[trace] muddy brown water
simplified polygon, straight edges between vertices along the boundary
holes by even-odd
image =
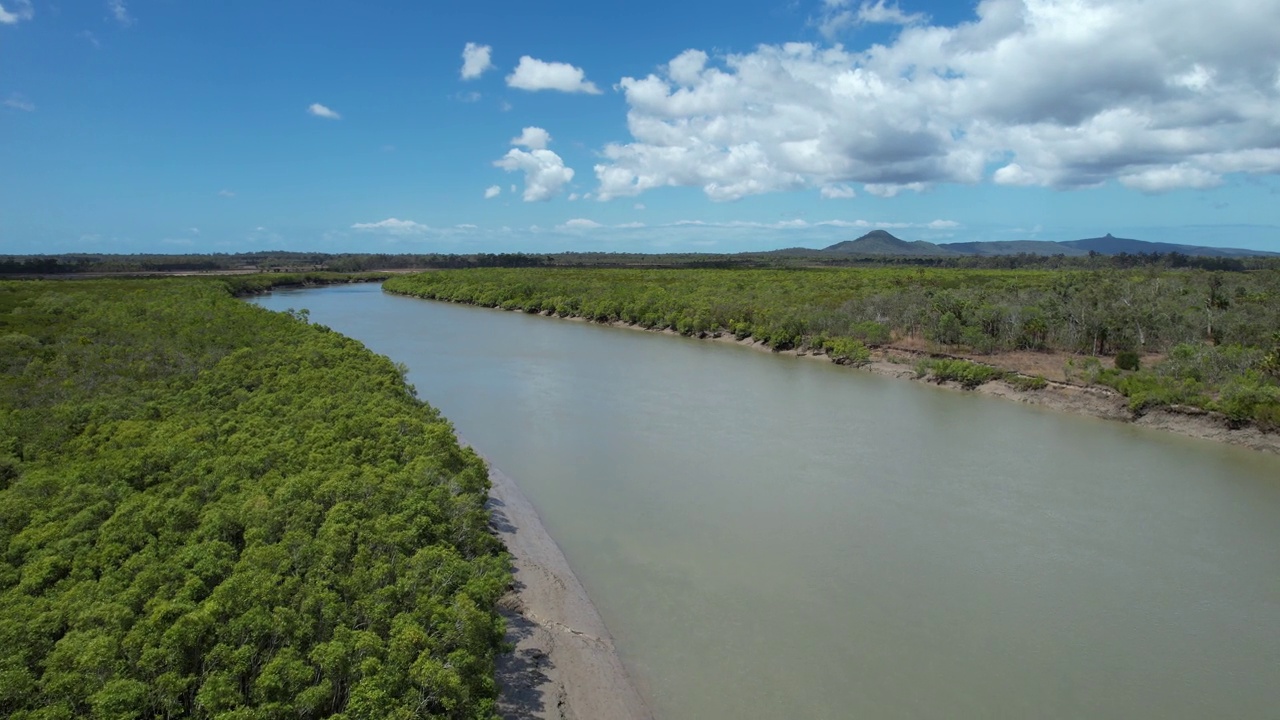
[[[1280,457],[721,344],[389,295],[373,284],[276,293],[253,301],[269,309],[308,308],[311,317],[410,367],[410,381],[531,498],[606,621],[629,667],[660,718],[1271,718],[1280,709]]]

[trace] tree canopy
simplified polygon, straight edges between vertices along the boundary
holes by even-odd
[[[0,283],[0,715],[15,718],[494,718],[494,658],[502,643],[503,624],[494,607],[510,581],[508,558],[487,528],[487,471],[481,458],[458,445],[451,426],[406,385],[403,368],[297,313],[275,314],[240,301],[218,280],[97,281]]]

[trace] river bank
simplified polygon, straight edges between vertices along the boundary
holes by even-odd
[[[962,392],[972,392],[1076,414],[1166,431],[1189,437],[1234,445],[1258,451],[1280,454],[1280,434],[1265,432],[1252,425],[1235,426],[1224,414],[1186,406],[1174,406],[1150,409],[1137,413],[1130,409],[1128,398],[1109,388],[1046,378],[1044,388],[1030,390],[1020,388],[1004,380],[993,380],[970,390],[954,382],[939,382],[930,376],[919,376],[914,367],[916,362],[933,355],[923,352],[889,347],[873,349],[871,362],[849,367],[888,377],[911,380]],[[723,334],[718,336],[708,335],[706,339],[746,346],[760,351],[830,362],[835,362],[824,353],[790,350],[778,351],[750,338],[742,339]],[[654,332],[638,326],[615,323],[615,326]],[[1002,368],[998,361],[989,364]],[[669,330],[659,332],[679,334]]]
[[[1187,406],[1158,407],[1139,412],[1130,409],[1129,400],[1120,393],[1106,387],[1046,379],[1044,388],[1024,389],[1002,379],[993,380],[970,390],[955,382],[939,382],[930,376],[918,376],[913,364],[921,358],[920,354],[890,348],[873,350],[871,362],[859,368],[876,374],[931,384],[961,392],[971,392],[1082,415],[1166,431],[1193,438],[1225,443],[1259,451],[1280,454],[1280,434],[1265,432],[1252,425],[1234,425],[1224,414]],[[782,351],[789,354],[830,361],[825,354],[804,354],[793,351]],[[737,343],[753,344],[768,352],[775,352],[762,344],[732,339]]]
[[[1129,407],[1128,399],[1110,388],[1047,378],[1044,388],[1032,390],[1022,389],[1002,380],[992,380],[972,390],[964,389],[958,383],[938,382],[929,376],[919,377],[914,368],[915,362],[926,357],[948,357],[912,349],[885,347],[872,350],[871,363],[848,367],[884,376],[912,380],[964,392],[973,392],[1066,412],[1166,431],[1188,437],[1229,444],[1263,452],[1280,454],[1280,434],[1263,431],[1255,426],[1232,423],[1224,414],[1192,407],[1178,406],[1163,407],[1134,412]],[[744,346],[758,351],[828,362],[836,362],[823,352],[800,350],[777,350],[753,338],[740,339],[730,334],[718,332],[689,337]],[[582,317],[557,315],[549,311],[536,314],[576,322],[588,322],[644,332],[682,336],[671,328],[658,330],[619,321],[601,323]],[[1001,367],[996,356],[991,365]],[[1017,372],[1018,368],[1001,368]]]
[[[1134,412],[1125,396],[1111,388],[1046,378],[1044,388],[1024,389],[1004,380],[993,380],[969,390],[954,382],[940,382],[930,376],[919,376],[915,369],[915,362],[932,355],[916,351],[881,347],[872,351],[872,361],[862,366],[849,366],[879,375],[922,382],[960,392],[972,392],[1076,414],[1166,431],[1189,437],[1234,445],[1258,451],[1280,454],[1280,434],[1265,432],[1252,425],[1235,425],[1223,414],[1189,406],[1160,407]],[[760,351],[833,362],[826,354],[791,350],[778,352],[759,342],[722,335],[714,340],[749,346]],[[1003,368],[996,357],[992,365]]]
[[[488,461],[491,485],[489,503],[491,526],[512,555],[513,591],[499,604],[507,625],[507,640],[514,648],[498,658],[499,710],[503,719],[534,718],[553,720],[652,720],[652,714],[628,674],[602,620],[556,542],[549,536],[536,510],[514,481]]]

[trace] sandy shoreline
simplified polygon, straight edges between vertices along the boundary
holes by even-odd
[[[491,525],[513,557],[514,590],[500,604],[507,623],[507,640],[515,650],[498,658],[497,677],[500,685],[499,710],[502,719],[535,718],[574,720],[652,720],[652,715],[624,667],[604,623],[555,541],[550,537],[533,506],[510,477],[489,463],[491,486],[489,503]]]

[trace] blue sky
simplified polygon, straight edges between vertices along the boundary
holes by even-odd
[[[1073,239],[1110,233],[1143,239],[1280,250],[1280,0],[988,0],[975,4],[843,0],[611,3],[484,3],[138,0],[0,0],[0,252],[235,252],[269,249],[372,252],[733,251],[830,244],[881,226],[909,240]]]

